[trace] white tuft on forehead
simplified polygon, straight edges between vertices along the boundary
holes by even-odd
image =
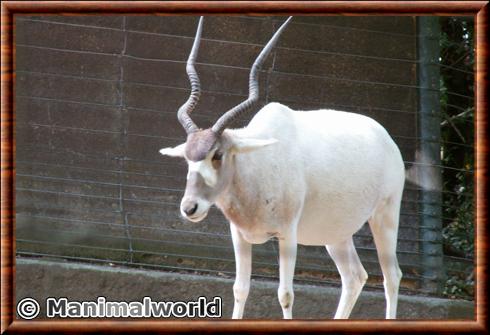
[[[189,170],[188,171],[187,179],[189,179],[189,175],[192,171],[200,174],[204,180],[206,184],[210,187],[214,187],[217,182],[217,174],[216,170],[212,167],[211,157],[206,157],[205,159],[197,162],[188,161]]]

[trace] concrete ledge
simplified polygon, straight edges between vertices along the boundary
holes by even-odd
[[[16,302],[25,297],[31,297],[40,302],[41,312],[38,318],[46,317],[43,305],[47,297],[65,297],[70,300],[83,301],[94,301],[101,295],[112,301],[141,301],[144,296],[149,296],[154,301],[181,301],[196,300],[200,296],[211,298],[219,295],[223,300],[223,317],[227,318],[231,316],[233,304],[233,296],[232,292],[233,280],[210,276],[171,273],[158,271],[84,264],[80,263],[23,258],[16,258]],[[467,301],[408,296],[401,295],[399,299],[398,317],[402,319],[474,319],[474,303]],[[295,285],[295,301],[292,315],[297,319],[328,319],[333,318],[340,294],[340,288],[306,285]],[[281,309],[277,300],[277,283],[257,280],[253,280],[245,311],[245,317],[256,319],[273,319],[282,317]],[[384,295],[380,292],[362,292],[351,316],[354,319],[384,319],[385,307]]]

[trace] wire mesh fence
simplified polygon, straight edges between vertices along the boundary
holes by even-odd
[[[186,163],[161,159],[158,149],[185,141],[184,134],[176,119],[176,109],[186,99],[189,89],[184,69],[197,21],[194,17],[121,16],[18,16],[16,20],[16,243],[18,256],[37,256],[155,268],[174,271],[209,273],[230,277],[234,275],[234,254],[227,222],[217,209],[212,209],[205,221],[199,224],[185,222],[179,215],[179,204],[185,182]],[[402,151],[408,176],[403,198],[398,245],[398,254],[403,274],[402,292],[441,295],[447,275],[470,276],[473,260],[466,257],[444,256],[442,227],[455,220],[454,211],[459,209],[458,203],[447,199],[473,198],[472,191],[444,189],[442,183],[429,188],[420,177],[430,170],[433,178],[445,178],[445,171],[473,176],[473,169],[440,160],[440,150],[455,147],[468,152],[473,150],[472,139],[444,139],[439,133],[421,132],[425,125],[452,126],[446,110],[437,108],[422,116],[421,95],[428,94],[439,99],[439,83],[420,82],[420,71],[469,71],[441,63],[436,52],[423,59],[419,49],[424,40],[437,44],[439,36],[419,31],[415,19],[407,17],[296,17],[261,73],[261,106],[274,100],[300,110],[331,108],[369,115],[386,127]],[[198,123],[208,127],[219,115],[246,98],[249,66],[263,45],[283,20],[279,17],[210,17],[205,24],[201,49],[197,65],[203,84],[203,100],[194,115]],[[299,246],[295,280],[319,284],[339,284],[339,276],[324,247]],[[370,276],[367,287],[382,288],[382,278],[369,228],[365,225],[354,237],[360,257]],[[253,247],[253,276],[265,278],[278,278],[278,242],[272,241]],[[474,99],[469,93],[445,90],[444,94],[462,99],[468,104],[447,104],[447,108],[465,112]],[[430,145],[437,160],[419,155]],[[247,124],[247,117],[237,121],[237,126]]]

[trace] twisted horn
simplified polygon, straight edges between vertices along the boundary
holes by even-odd
[[[199,129],[192,120],[189,115],[195,108],[199,100],[200,94],[200,83],[199,78],[196,71],[194,67],[195,60],[197,56],[201,37],[202,28],[203,20],[203,16],[201,16],[199,21],[197,30],[193,45],[187,61],[186,69],[189,79],[191,86],[191,91],[190,95],[188,99],[179,109],[177,113],[179,122],[180,122],[188,134],[195,132]]]
[[[226,127],[241,114],[249,110],[258,100],[259,87],[258,84],[258,72],[267,57],[279,38],[282,32],[292,18],[292,15],[283,23],[263,49],[255,61],[251,69],[249,77],[249,95],[247,99],[227,112],[219,118],[212,128],[213,132],[220,135]]]

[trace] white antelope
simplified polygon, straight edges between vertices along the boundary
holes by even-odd
[[[234,297],[233,318],[242,318],[245,304],[250,288],[252,244],[261,244],[274,237],[278,239],[280,252],[280,275],[278,295],[284,318],[292,318],[293,294],[293,281],[298,243],[304,245],[325,245],[341,276],[342,288],[340,301],[335,315],[337,319],[348,318],[368,276],[360,261],[353,243],[353,235],[368,221],[374,238],[383,275],[386,301],[386,318],[395,318],[400,280],[402,275],[397,262],[396,251],[400,206],[405,177],[404,165],[399,149],[384,128],[371,118],[357,114],[332,110],[294,111],[279,103],[269,103],[257,113],[246,127],[239,129],[226,129],[230,122],[251,108],[258,99],[258,71],[291,18],[280,27],[255,60],[250,73],[248,99],[227,112],[210,129],[200,130],[189,116],[199,99],[200,85],[194,64],[199,46],[203,21],[201,17],[186,69],[192,86],[190,97],[178,112],[178,118],[188,134],[186,142],[173,148],[166,148],[159,151],[164,155],[185,158],[188,164],[187,184],[180,208],[181,214],[190,221],[197,222],[204,219],[212,205],[216,204],[229,221],[236,262],[236,279],[233,287]]]

